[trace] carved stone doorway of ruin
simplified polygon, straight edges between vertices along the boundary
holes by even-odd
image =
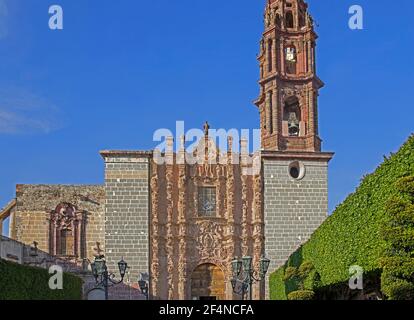
[[[191,296],[193,300],[225,300],[225,277],[223,271],[217,266],[213,264],[202,264],[197,267],[193,272],[191,278]]]

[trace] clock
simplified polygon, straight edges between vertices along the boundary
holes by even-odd
[[[288,47],[290,48],[286,48],[286,60],[290,62],[296,62],[296,57],[295,48],[294,48]]]

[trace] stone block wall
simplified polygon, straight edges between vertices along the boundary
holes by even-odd
[[[106,257],[109,269],[117,274],[118,270],[117,262],[123,257],[130,267],[128,277],[132,287],[137,281],[140,273],[149,273],[149,216],[150,212],[149,199],[150,195],[149,188],[149,179],[150,161],[146,154],[138,152],[112,152],[108,151],[101,153],[105,160],[106,219],[105,224],[106,231],[105,238],[105,249]],[[112,299],[117,299],[130,293],[120,292],[120,287],[112,289]],[[130,290],[130,285],[126,289]],[[134,293],[133,298],[137,296]]]
[[[271,260],[271,264],[269,270],[269,274],[277,268],[285,263],[287,259],[298,247],[309,239],[311,235],[324,221],[328,215],[328,165],[327,161],[301,161],[305,169],[305,174],[303,178],[298,180],[291,177],[289,173],[289,166],[294,161],[284,160],[264,159],[263,165],[264,183],[264,209],[265,231],[265,242],[266,254]]]

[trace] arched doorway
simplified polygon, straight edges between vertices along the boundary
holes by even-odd
[[[225,300],[225,279],[223,271],[220,268],[213,264],[202,264],[197,267],[193,272],[191,278],[191,296],[193,300]]]

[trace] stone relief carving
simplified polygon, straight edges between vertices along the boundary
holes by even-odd
[[[244,256],[248,255],[249,248],[248,245],[248,209],[247,188],[247,176],[242,176],[242,229],[242,252]]]
[[[233,217],[234,211],[234,192],[235,180],[234,178],[232,165],[230,164],[227,171],[227,218],[229,222],[234,221],[234,215]]]
[[[152,211],[152,235],[153,239],[152,244],[152,258],[151,268],[152,278],[152,293],[154,296],[158,296],[158,291],[159,267],[159,256],[160,252],[159,247],[159,230],[158,221],[159,223],[158,214],[159,191],[158,182],[159,182],[157,166],[154,164],[153,175],[150,182],[151,191]]]
[[[85,258],[85,250],[83,244],[85,237],[85,229],[84,227],[87,221],[87,213],[81,210],[77,210],[76,207],[68,203],[60,203],[50,214],[49,219],[49,252],[54,255],[72,256],[78,258]],[[68,246],[62,246],[61,240],[66,238],[68,233],[73,240],[71,244],[69,241]],[[66,235],[62,234],[66,231]]]
[[[261,39],[260,44],[260,56],[262,56],[264,54],[265,50],[265,40],[263,39]]]
[[[254,191],[254,220],[260,222],[262,221],[262,181],[261,174],[260,174],[254,177],[254,183],[253,187]]]
[[[174,295],[175,289],[173,278],[174,272],[174,243],[173,220],[173,210],[174,212],[173,203],[173,167],[168,165],[166,170],[167,192],[166,196],[167,200],[167,240],[166,244],[167,254],[167,270],[168,292],[168,297],[170,300],[174,299]]]
[[[265,10],[264,19],[266,28],[268,28],[272,26],[274,26],[275,22],[276,14],[276,10],[275,8],[271,8],[270,3]]]
[[[253,187],[254,182],[253,177],[241,175],[242,169],[229,163],[224,165],[216,164],[206,165],[164,165],[153,171],[150,181],[151,186],[152,216],[152,256],[151,267],[153,291],[154,296],[164,299],[188,299],[191,285],[191,270],[204,263],[213,263],[223,269],[226,274],[230,263],[234,256],[249,252],[254,258],[254,243],[247,243],[253,233],[251,222],[255,220],[253,214],[256,203]],[[200,218],[197,213],[197,191],[199,186],[216,186],[218,218]],[[242,253],[242,246],[246,247]],[[241,236],[245,236],[243,242]]]
[[[282,95],[282,99],[284,100],[289,97],[294,96],[300,97],[303,98],[306,94],[306,88],[302,87],[286,87],[288,88],[283,88],[281,91]]]
[[[178,232],[179,238],[179,259],[178,263],[179,281],[179,293],[180,299],[185,299],[187,280],[187,242],[186,235],[187,237],[186,228],[186,212],[187,208],[186,203],[186,182],[187,184],[186,167],[184,166],[180,166],[179,171],[178,185],[179,189],[179,198],[178,202],[179,220]]]
[[[213,222],[209,221],[201,221],[197,226],[197,250],[199,255],[201,259],[219,258],[222,260],[226,260],[226,250],[222,246],[221,240],[223,236],[223,226]]]
[[[79,214],[77,212],[75,207],[70,204],[66,203],[61,203],[52,213],[50,219],[55,225],[62,229],[69,228],[73,227],[72,226],[73,221],[79,218]]]

